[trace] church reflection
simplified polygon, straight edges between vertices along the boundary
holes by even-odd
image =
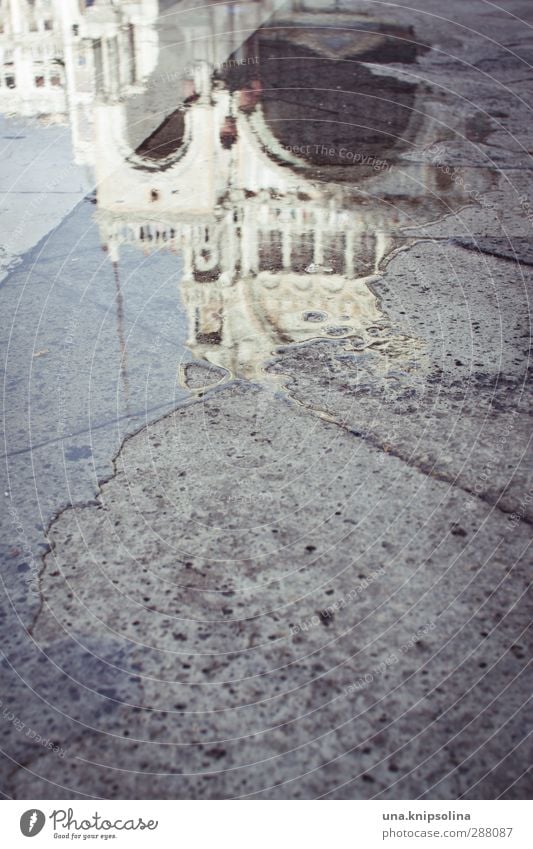
[[[427,108],[425,87],[395,69],[394,62],[415,63],[420,49],[413,32],[354,12],[338,11],[329,3],[221,3],[184,15],[179,4],[146,2],[115,4],[100,2],[80,4],[66,1],[57,17],[64,36],[65,109],[71,123],[77,159],[93,166],[96,186],[95,217],[119,286],[121,249],[131,244],[147,255],[169,250],[176,253],[176,276],[189,327],[188,344],[194,356],[226,369],[229,374],[258,379],[264,363],[279,346],[317,339],[346,339],[357,350],[373,345],[389,331],[371,284],[388,255],[405,240],[404,228],[432,220],[464,202],[459,187],[423,153],[438,139],[438,118]],[[392,336],[384,350],[408,363],[415,358],[419,343]]]

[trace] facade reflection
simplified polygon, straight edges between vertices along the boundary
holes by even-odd
[[[429,221],[464,202],[457,184],[422,154],[435,140],[437,122],[424,106],[427,91],[394,69],[393,62],[414,63],[420,50],[411,31],[343,11],[335,13],[327,3],[282,5],[262,2],[220,3],[186,12],[182,4],[141,0],[132,3],[10,0],[2,5],[3,84],[0,90],[3,110],[27,116],[44,113],[70,122],[77,162],[93,166],[96,186],[96,216],[103,245],[118,275],[122,246],[133,245],[148,255],[170,250],[180,256],[180,294],[189,319],[189,345],[194,355],[244,377],[259,377],[263,363],[278,346],[320,338],[351,338],[356,347],[372,346],[386,325],[370,283],[388,254],[400,243],[404,227]],[[417,343],[390,339],[386,350],[408,363],[416,356]]]

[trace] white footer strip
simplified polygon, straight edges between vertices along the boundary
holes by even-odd
[[[7,847],[49,847],[75,843],[79,845],[130,847],[170,847],[238,849],[323,849],[328,845],[337,849],[372,849],[376,847],[436,847],[492,847],[496,849],[526,848],[533,845],[531,822],[533,803],[525,801],[422,801],[188,801],[173,800],[75,801],[10,801],[2,802],[2,844]]]

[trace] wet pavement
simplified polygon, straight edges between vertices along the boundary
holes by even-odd
[[[518,0],[503,11],[483,2],[450,2],[446,18],[434,0],[415,9],[360,1],[347,4],[240,2],[188,9],[181,3],[138,2],[114,11],[104,2],[82,11],[67,3],[62,16],[65,110],[43,117],[24,89],[2,122],[7,165],[1,175],[14,225],[3,241],[4,462],[1,742],[4,795],[16,798],[525,798],[531,793],[528,561],[532,509],[528,378],[531,263],[531,9]],[[39,192],[25,202],[28,184]]]

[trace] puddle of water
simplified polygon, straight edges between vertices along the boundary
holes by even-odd
[[[126,5],[114,10],[88,7],[64,22],[61,62],[35,98],[20,79],[10,93],[12,109],[28,116],[49,110],[51,123],[68,118],[77,163],[91,167],[96,191],[22,267],[24,320],[38,328],[6,370],[15,387],[21,357],[31,361],[33,351],[50,352],[36,360],[27,375],[30,403],[22,427],[9,425],[8,451],[21,452],[68,437],[69,466],[94,463],[95,478],[101,475],[123,436],[187,396],[235,376],[264,381],[280,379],[265,368],[278,348],[321,340],[339,341],[349,356],[365,356],[407,364],[420,355],[420,344],[388,323],[372,285],[391,253],[406,243],[405,228],[435,220],[469,202],[458,182],[424,154],[439,137],[438,122],[428,104],[429,88],[406,74],[423,53],[413,30],[328,4],[234,3],[184,10],[170,3],[146,4],[133,16]],[[86,495],[80,482],[68,484],[69,497]],[[487,177],[479,172],[471,185],[480,192]],[[50,298],[37,298],[42,282],[50,286]]]

